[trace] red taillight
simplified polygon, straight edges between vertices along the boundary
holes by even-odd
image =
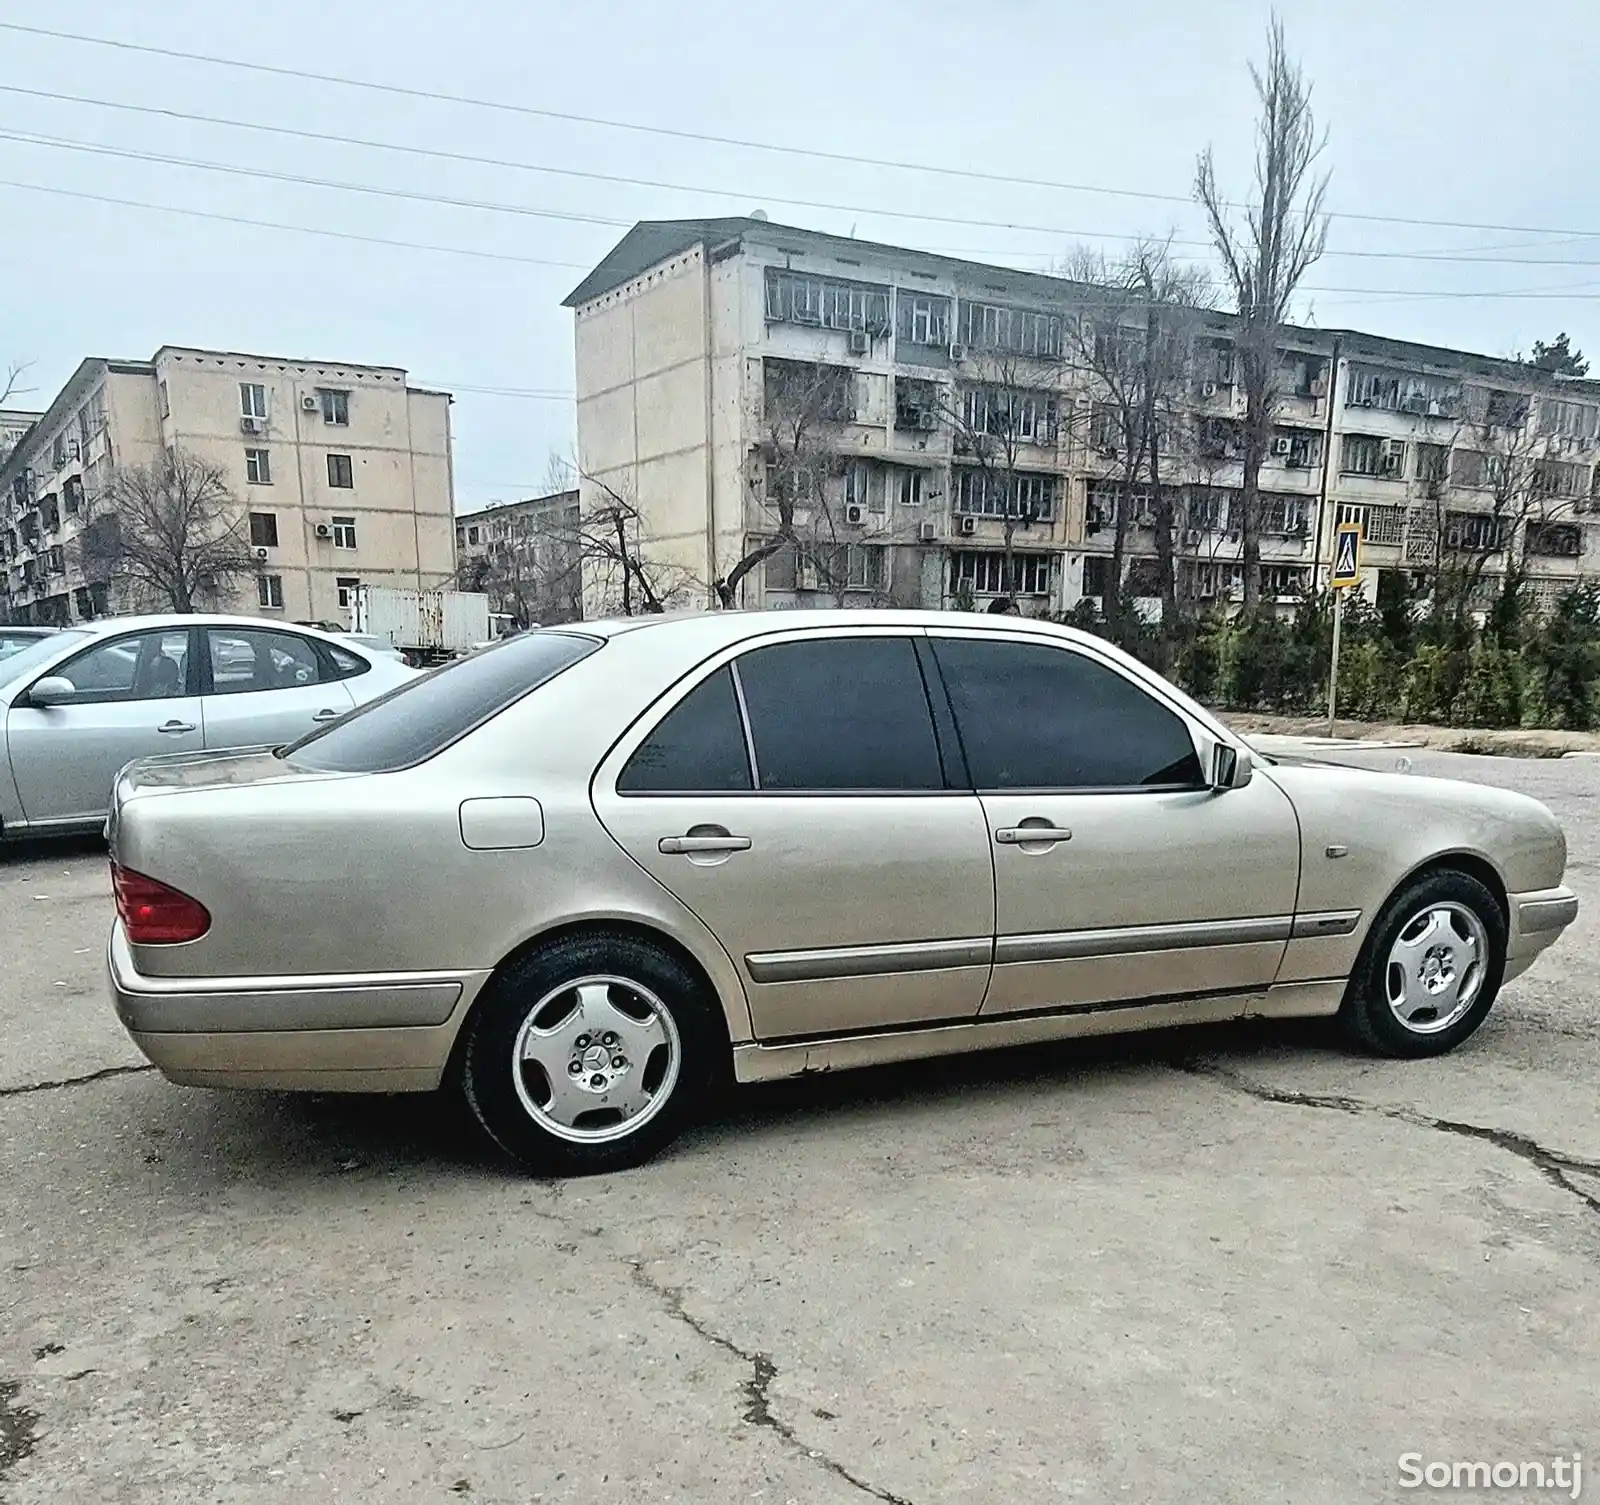
[[[184,943],[199,939],[210,927],[211,917],[203,905],[178,891],[144,875],[112,864],[112,878],[117,910],[129,942],[140,945]]]

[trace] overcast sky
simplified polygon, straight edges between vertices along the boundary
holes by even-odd
[[[1245,62],[1261,55],[1268,6],[1255,0],[989,0],[983,4],[818,1],[776,8],[709,0],[691,8],[592,0],[582,6],[522,0],[286,0],[223,6],[212,0],[0,0],[1,21],[686,132],[1116,190],[1117,194],[936,176],[392,95],[0,30],[0,363],[24,359],[40,406],[85,354],[145,358],[164,342],[405,366],[415,382],[453,389],[458,509],[539,491],[551,450],[571,451],[571,403],[538,395],[572,388],[571,317],[559,302],[635,219],[767,211],[773,220],[1042,269],[1082,242],[1114,250],[1129,235],[1174,235],[1182,255],[1205,256],[1190,194],[1196,150],[1211,143],[1227,190],[1248,190],[1254,105]],[[1581,110],[1600,45],[1600,7],[1591,0],[1455,0],[1450,6],[1330,0],[1285,7],[1291,46],[1314,81],[1337,213],[1480,225],[1460,229],[1338,217],[1303,312],[1315,322],[1501,354],[1569,329],[1578,345],[1600,347],[1600,196]],[[459,162],[114,109],[109,101],[679,186],[663,188]],[[504,207],[460,207],[20,142],[20,134]],[[460,255],[230,223],[19,188],[16,184],[491,254]],[[38,98],[16,89],[89,97],[95,104]]]

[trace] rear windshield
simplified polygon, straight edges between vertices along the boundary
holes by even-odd
[[[279,756],[298,768],[331,772],[374,773],[400,770],[429,759],[534,689],[599,648],[599,640],[570,634],[542,631],[513,638],[410,681],[343,718],[280,750]]]

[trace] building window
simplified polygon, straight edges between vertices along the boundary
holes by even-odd
[[[276,575],[261,575],[257,577],[258,593],[258,602],[261,608],[272,610],[282,610],[284,604],[281,577]]]
[[[163,379],[158,383],[158,395],[160,418],[165,419],[170,418],[170,401],[167,381]]]
[[[996,387],[977,387],[963,393],[963,423],[969,432],[1045,445],[1055,443],[1059,419],[1059,405],[1056,396],[1045,392]]]
[[[276,514],[264,512],[250,512],[249,517],[250,538],[252,546],[274,548],[278,546],[279,541]]]
[[[328,485],[337,489],[353,489],[353,475],[352,460],[349,455],[330,453],[327,457]]]
[[[1341,456],[1341,473],[1375,476],[1381,474],[1384,441],[1376,437],[1351,434],[1347,434],[1342,437]]]
[[[1304,536],[1307,531],[1306,499],[1296,496],[1274,496],[1266,495],[1261,498],[1261,517],[1260,532],[1267,535],[1286,536]]]
[[[468,545],[475,546],[480,543],[480,528],[476,525],[468,527],[466,531],[466,538]]]
[[[1459,512],[1448,512],[1445,519],[1445,548],[1464,552],[1483,553],[1497,552],[1504,547],[1507,530],[1507,520],[1487,514]]]
[[[1576,523],[1537,523],[1528,525],[1527,547],[1528,553],[1546,556],[1577,558],[1582,552],[1582,528]]]
[[[1263,565],[1261,571],[1261,594],[1276,598],[1299,596],[1305,593],[1310,573],[1303,567],[1284,565]]]
[[[247,482],[251,484],[271,484],[270,454],[266,449],[254,448],[246,448],[245,454]]]
[[[322,417],[325,423],[338,426],[347,426],[349,422],[349,393],[343,390],[329,389],[320,389],[319,394]]]
[[[768,358],[763,362],[764,412],[768,418],[780,417],[787,421],[807,420],[847,422],[855,417],[855,376],[849,367]],[[348,468],[348,457],[343,457]]]
[[[896,469],[893,473],[892,491],[897,506],[919,508],[924,504],[924,490],[925,472],[919,469],[906,467]]]
[[[1547,435],[1584,440],[1594,439],[1600,430],[1600,409],[1587,404],[1559,399],[1547,398],[1540,403],[1540,430]]]
[[[1057,477],[1049,474],[1017,473],[1006,475],[980,469],[964,468],[957,472],[955,509],[958,514],[999,518],[1010,517],[1026,521],[1052,521],[1055,513]]]
[[[1005,568],[1006,558],[1003,551],[958,551],[952,555],[951,588],[954,595],[964,590],[974,595],[1006,595]],[[1016,553],[1012,557],[1011,594],[1028,595],[1049,595],[1052,557],[1044,554]]]
[[[341,517],[335,516],[332,520],[332,539],[334,548],[354,550],[357,546],[355,518],[349,516]]]
[[[886,581],[886,548],[881,545],[852,543],[808,546],[797,564],[795,583],[796,588],[835,593],[843,591],[882,591]]]
[[[1024,310],[990,304],[965,301],[961,304],[960,340],[973,350],[1003,352],[1046,359],[1059,358],[1062,347],[1062,318],[1058,315]]]
[[[896,376],[894,382],[895,415],[894,426],[901,430],[932,432],[938,428],[941,402],[938,384],[926,380]]]
[[[1585,470],[1575,463],[1544,459],[1535,462],[1533,469],[1532,488],[1534,496],[1542,498],[1578,496],[1582,494]]]
[[[239,385],[242,417],[265,421],[267,414],[266,390],[263,384],[242,382]]]
[[[337,577],[336,581],[338,605],[342,610],[348,610],[354,606],[361,582],[358,577]]]
[[[899,343],[918,346],[942,347],[950,344],[950,302],[947,298],[901,292],[896,295],[896,338]]]
[[[1084,556],[1082,568],[1082,596],[1102,596],[1106,593],[1110,561],[1106,556]]]
[[[1420,442],[1416,446],[1417,458],[1416,477],[1419,482],[1435,484],[1444,482],[1447,470],[1448,448],[1443,444]]]
[[[768,267],[765,280],[766,317],[769,322],[785,322],[881,335],[888,331],[888,289]]]

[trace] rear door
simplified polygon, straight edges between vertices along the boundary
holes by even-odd
[[[724,654],[682,681],[619,745],[596,775],[593,792],[598,814],[618,842],[717,936],[743,974],[758,1039],[807,1036],[975,1016],[988,978],[993,924],[993,880],[982,807],[970,790],[953,786],[931,708],[916,637],[901,630],[858,629],[846,635],[808,634]]]
[[[99,642],[47,672],[73,683],[76,693],[68,703],[36,708],[22,697],[6,714],[6,743],[24,817],[30,826],[91,823],[108,810],[114,776],[128,761],[145,756],[199,750],[202,746],[200,701],[196,691],[195,630],[183,627],[134,633]]]
[[[1179,710],[1110,662],[1060,639],[934,630],[930,638],[985,814],[995,873],[997,930],[994,974],[982,1012],[988,1014],[1150,1002],[1265,989],[1275,977],[1291,932],[1299,873],[1299,827],[1289,799],[1269,778],[1255,777],[1242,788],[1214,792],[1202,775],[1192,729]]]
[[[315,641],[281,629],[220,626],[204,628],[206,644],[201,663],[205,747],[212,749],[278,745],[296,739],[353,708],[354,702],[334,663]]]

